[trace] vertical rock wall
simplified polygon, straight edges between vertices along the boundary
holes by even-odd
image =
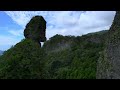
[[[120,79],[120,11],[116,11],[116,15],[115,16],[112,24],[108,33],[108,35],[106,41],[105,48],[103,52],[101,52],[101,55],[98,61],[97,66],[97,71],[96,78],[99,79]]]

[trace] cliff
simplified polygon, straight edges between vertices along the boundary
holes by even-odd
[[[104,50],[101,53],[101,55],[98,61],[97,68],[97,73],[96,78],[99,79],[120,79],[120,11],[116,11],[116,14],[114,18],[113,22],[107,35],[107,37]]]

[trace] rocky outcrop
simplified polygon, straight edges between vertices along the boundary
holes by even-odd
[[[116,11],[116,16],[115,14],[114,20],[112,24],[108,33],[107,39],[106,41],[105,48],[103,52],[101,52],[101,56],[98,61],[97,68],[97,73],[96,78],[99,79],[120,79],[120,11]]]
[[[46,41],[45,33],[46,27],[46,22],[42,16],[35,16],[35,18],[34,16],[26,26],[25,31],[24,29],[24,34],[25,38],[31,39],[39,43],[42,42]],[[40,45],[41,45],[41,44],[40,43]]]

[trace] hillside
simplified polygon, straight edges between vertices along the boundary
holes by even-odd
[[[25,39],[22,40],[18,43],[6,51],[4,51],[3,55],[0,56],[0,79],[120,79],[120,11],[116,11],[116,14],[109,30],[101,30],[103,31],[89,33],[85,35],[79,36],[65,36],[57,34],[52,37],[48,40],[47,41],[46,34],[46,23],[45,19],[41,16],[34,16],[26,25],[24,31],[24,35]],[[44,42],[43,46],[41,48],[41,42]],[[1,55],[1,50],[0,53]]]
[[[15,45],[15,46],[10,48],[10,49],[5,52],[4,53],[0,58],[0,79],[29,79],[44,78],[42,72],[43,66],[44,64],[42,62],[44,56],[44,52],[40,47],[38,43],[34,42],[35,41],[28,39],[24,39],[26,40],[23,40]]]
[[[99,57],[99,52],[104,49],[105,34],[108,32],[104,30],[102,34],[96,33],[91,34],[93,35],[86,35],[74,37],[75,36],[68,36],[56,35],[46,42],[45,43],[43,47],[46,52],[46,56],[47,54],[45,61],[46,65],[45,67],[48,71],[51,77],[50,78],[56,79],[60,78],[61,79],[95,79],[96,77],[96,70],[97,66],[96,63]]]
[[[99,33],[94,33],[90,35],[76,36],[78,37],[72,36],[66,36],[58,35],[58,34],[52,37],[47,41],[44,43],[43,47],[40,48],[39,44],[36,42],[30,39],[25,39],[18,43],[13,47],[6,51],[0,58],[0,79],[46,79],[95,79],[96,77],[96,70],[97,66],[96,64],[98,59],[100,55],[99,52],[103,51],[105,38],[107,31],[102,31],[102,34],[98,32]]]

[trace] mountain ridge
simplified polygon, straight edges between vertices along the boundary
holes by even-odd
[[[26,38],[22,40],[14,46],[9,49],[6,51],[4,53],[0,58],[0,79],[100,79],[102,78],[107,79],[120,78],[119,67],[119,47],[120,43],[119,36],[120,31],[118,30],[120,26],[119,27],[120,22],[115,20],[119,20],[120,12],[118,11],[117,11],[112,25],[110,29],[97,32],[90,33],[80,36],[74,36],[68,35],[70,36],[65,36],[58,34],[55,35],[48,40],[46,42],[45,28],[46,30],[46,22],[43,23],[36,19],[31,22],[32,24],[27,25],[24,33]],[[39,41],[44,42],[44,44],[41,48],[41,43],[39,43]],[[37,27],[35,23],[39,24],[37,25]],[[32,30],[37,29],[34,31]],[[41,24],[41,26],[38,25]]]
[[[31,79],[35,78],[40,79],[95,79],[96,77],[96,60],[97,60],[99,56],[99,52],[102,50],[104,42],[103,43],[104,39],[103,36],[105,36],[106,32],[103,31],[103,34],[97,34],[78,36],[66,36],[58,35],[58,34],[52,37],[47,41],[44,43],[43,47],[40,48],[38,43],[37,43],[32,40],[28,39],[24,39],[22,40],[14,46],[7,50],[0,58],[0,78],[3,79]],[[100,43],[96,42],[96,39],[93,41],[91,40],[94,40],[90,38],[97,38],[97,40],[101,40],[98,42]]]

